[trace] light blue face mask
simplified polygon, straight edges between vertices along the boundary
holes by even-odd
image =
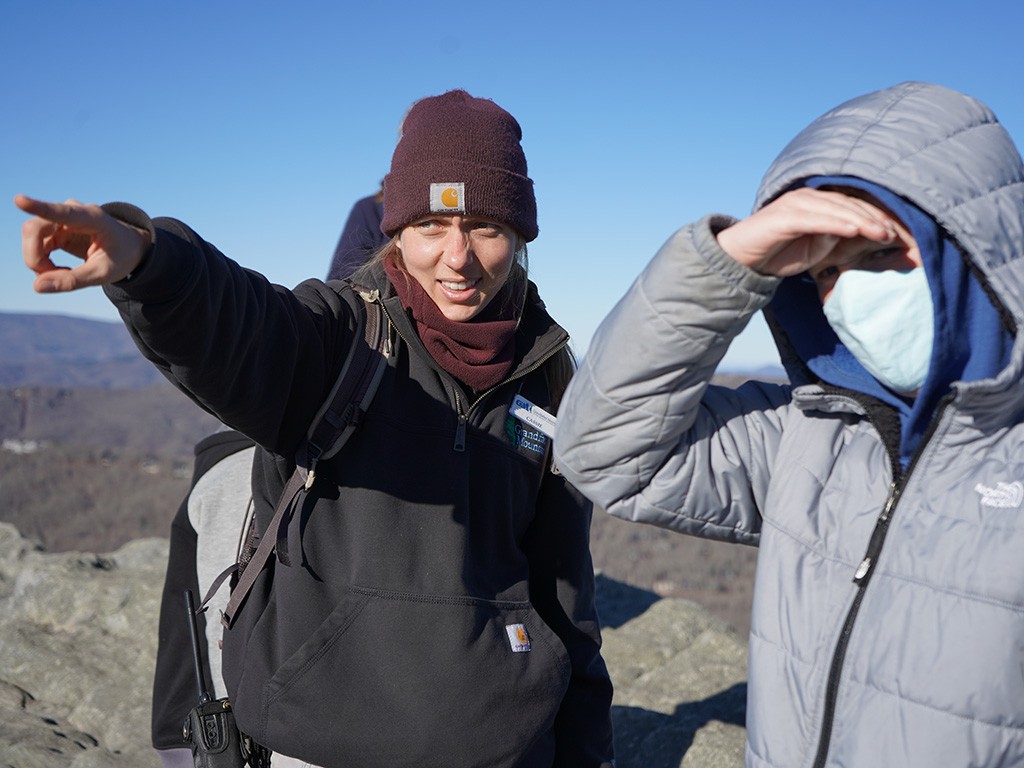
[[[934,309],[924,268],[916,268],[908,271],[887,270],[883,271],[848,270],[840,274],[823,309],[825,316],[838,337],[865,369],[885,386],[896,392],[912,392],[923,386],[929,370],[934,334]]]

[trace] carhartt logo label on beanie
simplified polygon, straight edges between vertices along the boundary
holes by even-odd
[[[435,213],[466,213],[465,198],[465,185],[461,182],[454,182],[450,183],[430,183],[430,212]]]
[[[391,169],[384,181],[384,214],[380,230],[389,237],[397,235],[402,228],[426,216],[444,214],[462,214],[491,220],[507,225],[529,242],[538,235],[536,201],[521,143],[521,128],[513,116],[492,101],[473,97],[462,89],[418,100],[410,109],[403,120],[401,137],[392,157]],[[437,179],[459,179],[459,183],[440,183]]]

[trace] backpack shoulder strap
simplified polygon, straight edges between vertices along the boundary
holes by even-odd
[[[391,353],[387,319],[377,291],[364,291],[356,287],[364,311],[358,313],[363,339],[353,344],[331,391],[311,423],[305,442],[296,458],[296,467],[277,504],[273,518],[266,532],[259,536],[255,551],[243,569],[239,569],[239,580],[234,586],[222,619],[223,624],[230,628],[240,606],[274,551],[283,565],[290,565],[287,549],[287,531],[289,522],[302,497],[313,485],[317,463],[336,455],[359,425],[379,385]]]
[[[381,380],[390,352],[388,322],[379,299],[379,291],[367,291],[353,286],[356,293],[362,298],[365,311],[359,313],[359,319],[365,344],[354,344],[330,393],[312,421],[297,463],[307,471],[306,490],[312,485],[317,462],[331,458],[338,453],[361,422]]]

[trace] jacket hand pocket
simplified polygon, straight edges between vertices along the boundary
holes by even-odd
[[[528,602],[501,602],[461,596],[435,596],[352,587],[341,604],[264,686],[263,711],[268,743],[319,765],[351,761],[361,765],[414,766],[433,765],[441,758],[446,766],[514,766],[531,745],[550,729],[569,681],[571,667],[564,646]]]

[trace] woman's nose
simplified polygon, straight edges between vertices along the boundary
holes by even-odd
[[[453,226],[446,243],[444,257],[445,263],[450,267],[454,269],[459,269],[463,267],[472,260],[472,251],[469,236],[458,228]]]

